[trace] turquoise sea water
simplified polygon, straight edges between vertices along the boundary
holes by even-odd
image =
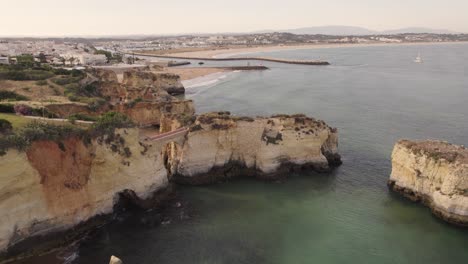
[[[110,255],[118,255],[126,263],[292,263],[468,263],[468,231],[448,225],[432,216],[429,209],[401,198],[387,190],[386,183],[391,171],[390,156],[394,143],[401,138],[419,139],[436,138],[468,146],[468,44],[426,45],[337,48],[273,52],[258,55],[297,59],[314,59],[319,57],[332,62],[331,66],[317,67],[263,63],[272,69],[264,72],[244,72],[231,74],[215,85],[189,89],[187,97],[195,100],[198,112],[225,110],[241,115],[268,115],[276,113],[303,113],[318,118],[339,129],[340,137],[340,150],[345,164],[330,174],[305,173],[292,175],[287,181],[280,183],[268,183],[252,180],[237,180],[233,182],[203,187],[179,187],[180,199],[191,208],[190,218],[172,219],[171,223],[157,227],[144,226],[136,217],[114,223],[104,228],[82,245],[77,252],[79,256],[73,263],[107,263]],[[419,51],[424,60],[422,65],[413,62]]]

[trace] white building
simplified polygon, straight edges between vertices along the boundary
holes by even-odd
[[[382,37],[380,37],[379,36],[378,41],[382,42],[393,43],[399,43],[403,41],[399,39],[394,39]]]
[[[107,58],[105,55],[101,54],[90,54],[84,53],[86,54],[76,53],[70,53],[66,54],[63,54],[60,56],[66,60],[66,65],[102,65],[107,63]]]
[[[101,54],[84,54],[80,56],[79,59],[82,65],[102,65],[107,63],[107,58],[105,55]]]
[[[6,65],[10,64],[9,59],[10,58],[6,57],[0,56],[0,64],[8,64]]]

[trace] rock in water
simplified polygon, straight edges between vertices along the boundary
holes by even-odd
[[[421,202],[431,208],[435,215],[450,223],[462,226],[468,226],[468,149],[462,146],[453,145],[446,142],[436,141],[415,141],[401,140],[396,145],[393,151],[392,158],[392,173],[388,184],[389,188],[416,202]]]
[[[118,258],[114,256],[111,256],[111,258],[109,264],[123,264],[122,260],[121,260]]]
[[[274,180],[289,174],[292,170],[311,169],[318,171],[328,171],[333,167],[341,164],[341,158],[338,152],[338,133],[336,129],[330,127],[323,121],[313,119],[303,115],[279,115],[268,118],[259,117],[255,118],[233,116],[228,112],[201,114],[191,127],[184,144],[177,149],[177,161],[171,162],[178,165],[173,181],[188,184],[205,184],[242,176],[247,176],[265,179]]]

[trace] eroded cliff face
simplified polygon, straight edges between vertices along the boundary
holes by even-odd
[[[391,189],[414,201],[421,202],[430,207],[435,215],[451,223],[466,226],[468,225],[468,151],[466,148],[439,141],[414,141],[402,140],[395,145],[392,156],[392,172],[388,184]]]
[[[185,93],[185,89],[181,81],[180,76],[169,73],[157,73],[146,70],[137,69],[124,71],[120,80],[117,73],[111,70],[94,69],[94,70],[90,72],[86,80],[89,84],[93,84],[97,86],[99,92],[102,97],[109,98],[111,103],[127,102],[138,98],[150,100],[157,99],[162,96],[167,95],[179,95]]]
[[[180,76],[170,73],[155,73],[147,71],[129,71],[124,73],[124,75],[122,84],[127,87],[156,87],[165,91],[172,95],[177,95],[185,93],[185,89],[181,82]]]
[[[135,123],[142,127],[146,126],[157,125],[161,125],[164,116],[169,114],[175,116],[180,115],[193,116],[195,112],[193,101],[189,100],[182,101],[154,102],[143,102],[137,103],[133,106],[129,106],[123,104],[115,106],[117,111],[126,115],[132,119]]]
[[[2,217],[0,224],[0,257],[18,255],[43,245],[44,241],[53,241],[48,236],[58,233],[58,241],[67,237],[59,232],[78,229],[98,216],[111,214],[121,197],[146,208],[151,206],[155,194],[167,187],[170,180],[191,184],[204,184],[241,176],[248,176],[266,179],[275,179],[295,170],[308,168],[320,171],[327,171],[341,162],[337,149],[337,131],[320,121],[300,115],[265,118],[236,117],[224,112],[201,115],[196,118],[190,115],[176,115],[172,109],[162,114],[161,130],[164,134],[154,137],[140,136],[139,129],[119,129],[114,135],[97,138],[90,141],[73,137],[58,142],[46,141],[36,141],[23,153],[9,148],[6,155],[0,157],[0,210]]]
[[[98,81],[99,93],[104,97],[109,98],[109,102],[112,106],[105,109],[119,112],[128,116],[137,124],[142,127],[156,125],[160,125],[164,115],[178,116],[177,115],[193,116],[195,112],[193,101],[189,100],[180,100],[172,96],[173,95],[186,93],[178,75],[166,73],[156,73],[148,71],[134,70],[124,72],[122,81],[119,81],[115,72],[106,70],[95,70],[93,73]],[[83,109],[76,109],[78,113],[82,113]],[[63,112],[65,110],[59,109]]]
[[[110,110],[110,108],[108,105],[104,105],[98,109],[94,110],[90,109],[89,105],[74,103],[65,103],[61,104],[51,104],[44,107],[50,112],[53,113],[58,117],[62,118],[66,118],[74,114],[80,114],[90,116],[98,116],[101,114]]]
[[[138,129],[117,130],[114,139],[105,138],[97,139],[87,144],[77,138],[70,138],[58,143],[49,141],[35,141],[25,153],[10,149],[6,155],[0,157],[1,170],[0,177],[0,210],[2,217],[0,224],[0,252],[4,253],[7,248],[11,248],[29,238],[58,232],[72,228],[96,216],[111,213],[120,196],[126,195],[135,200],[143,201],[152,197],[152,195],[168,186],[168,178],[160,146],[140,143]],[[20,251],[11,254],[25,253]]]
[[[203,184],[240,176],[249,176],[261,178],[276,178],[294,169],[312,168],[318,171],[327,171],[332,167],[341,163],[340,157],[337,152],[337,131],[324,123],[301,115],[293,116],[277,116],[269,118],[242,118],[231,116],[227,113],[214,113],[198,116],[196,121],[191,127],[184,145],[177,148],[178,153],[177,158],[177,168],[174,172],[174,180],[181,183],[198,184]]]

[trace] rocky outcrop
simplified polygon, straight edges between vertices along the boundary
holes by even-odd
[[[468,226],[468,149],[462,147],[439,141],[413,141],[403,140],[398,142],[394,148],[392,156],[392,171],[390,179],[388,183],[389,188],[397,192],[414,201],[421,202],[430,207],[435,215],[453,224],[464,226]]]
[[[171,162],[177,164],[173,179],[179,183],[196,184],[204,184],[241,176],[248,176],[266,179],[273,179],[283,176],[292,170],[310,168],[319,171],[328,171],[332,167],[340,164],[341,160],[337,150],[337,131],[320,121],[302,115],[288,116],[274,116],[270,118],[253,118],[232,116],[228,113],[222,112],[200,115],[190,129],[185,145],[177,147],[177,160]]]
[[[135,123],[141,127],[149,126],[154,125],[160,125],[164,115],[170,114],[174,116],[183,115],[189,116],[193,116],[195,112],[193,101],[189,100],[180,101],[176,100],[175,101],[161,102],[141,102],[134,105],[122,104],[116,106],[115,110],[124,114],[131,118]]]
[[[2,217],[0,224],[0,258],[25,254],[40,247],[46,249],[57,246],[56,241],[64,241],[100,222],[102,217],[108,215],[118,208],[117,204],[127,204],[149,209],[165,195],[171,179],[179,183],[196,184],[210,183],[235,177],[248,176],[264,179],[277,179],[294,170],[309,169],[326,172],[341,162],[337,149],[337,131],[323,122],[301,115],[261,118],[237,117],[225,112],[200,115],[195,119],[193,115],[173,114],[179,110],[173,108],[161,114],[161,132],[170,132],[156,137],[140,137],[139,129],[120,129],[113,135],[98,137],[94,139],[71,137],[56,141],[34,141],[24,153],[10,148],[0,159],[0,210]],[[140,118],[128,111],[129,116],[135,119]],[[180,106],[183,113],[188,106]],[[150,118],[152,113],[142,119]]]
[[[123,81],[122,84],[127,87],[155,87],[163,90],[167,92],[172,95],[177,95],[185,93],[185,89],[181,82],[180,76],[170,73],[155,73],[147,71],[129,71],[124,73]]]
[[[155,73],[150,71],[136,70],[128,70],[124,72],[121,82],[114,71],[106,70],[94,70],[92,73],[96,81],[96,85],[101,96],[105,98],[109,98],[109,103],[115,104],[120,103],[129,102],[137,99],[152,100],[160,99],[161,96],[170,95],[178,95],[186,93],[181,81],[180,76],[169,73]]]
[[[123,264],[122,260],[121,260],[118,258],[114,256],[111,256],[111,258],[109,264]]]
[[[62,118],[66,118],[72,115],[77,114],[89,116],[98,116],[104,112],[110,111],[109,105],[103,105],[97,109],[91,109],[88,105],[84,104],[76,103],[61,103],[59,104],[50,104],[44,107],[50,112],[54,114],[58,117]]]
[[[36,141],[24,153],[10,148],[4,156],[0,156],[0,210],[2,217],[0,224],[0,253],[4,256],[23,254],[32,249],[53,241],[47,237],[71,228],[75,231],[81,226],[99,216],[112,213],[115,205],[122,199],[139,206],[148,206],[154,195],[168,186],[168,180],[160,145],[146,145],[139,142],[139,133],[137,129],[117,130],[115,137],[96,139],[89,143],[77,138],[69,138],[61,142],[43,141]],[[59,236],[61,240],[70,235]]]

